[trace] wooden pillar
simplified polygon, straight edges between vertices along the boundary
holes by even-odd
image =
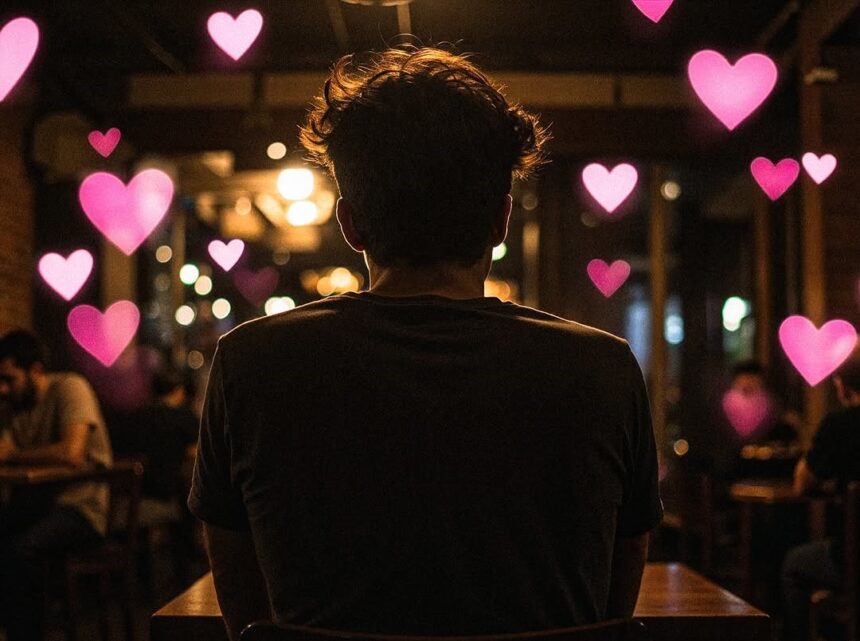
[[[826,294],[823,221],[824,215],[821,191],[810,180],[801,180],[801,262],[802,304],[803,312],[817,327],[826,321]],[[799,22],[799,47],[800,125],[802,150],[821,154],[823,144],[821,87],[813,82],[807,82],[807,74],[820,64],[820,46],[810,13],[805,11]],[[826,412],[826,382],[814,387],[807,387],[805,391],[805,421],[807,430],[815,430]],[[807,433],[804,440],[808,440],[811,434]]]
[[[537,308],[539,304],[539,293],[540,279],[539,260],[540,238],[540,225],[538,221],[529,219],[524,224],[522,234],[523,266],[523,295],[522,300],[524,305]]]
[[[755,349],[756,359],[767,369],[771,362],[773,328],[771,311],[772,307],[771,270],[772,272],[770,206],[763,193],[757,193],[754,212],[755,266]]]
[[[26,170],[24,134],[29,113],[23,109],[4,108],[0,113],[0,335],[13,328],[32,328],[33,318],[33,291],[35,267],[34,240],[33,190]]]
[[[655,165],[651,171],[650,192],[650,217],[649,238],[651,301],[651,360],[649,389],[655,436],[658,450],[658,455],[661,461],[666,448],[666,402],[668,355],[664,334],[665,314],[668,288],[666,233],[667,229],[666,216],[666,203],[661,193],[661,186],[664,180],[665,172],[663,166]]]

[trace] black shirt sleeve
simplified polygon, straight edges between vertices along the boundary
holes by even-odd
[[[628,366],[629,394],[631,410],[626,430],[625,457],[628,473],[624,485],[624,492],[618,518],[617,535],[624,537],[633,537],[649,531],[659,524],[663,515],[663,508],[659,493],[658,478],[658,462],[649,401],[642,372],[632,353],[628,348]]]
[[[247,515],[240,490],[233,477],[230,427],[222,374],[223,349],[219,346],[213,359],[207,386],[190,494],[188,500],[188,506],[191,512],[202,521],[231,530],[248,530]]]
[[[813,439],[812,447],[806,455],[807,465],[814,475],[821,480],[833,479],[838,473],[838,461],[844,445],[838,435],[838,428],[832,414],[825,416]]]

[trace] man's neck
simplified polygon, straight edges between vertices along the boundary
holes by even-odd
[[[481,260],[476,266],[464,267],[453,265],[445,265],[422,268],[392,267],[382,267],[368,261],[370,276],[370,292],[381,296],[398,297],[432,295],[455,299],[469,299],[484,297],[484,281],[487,273]]]

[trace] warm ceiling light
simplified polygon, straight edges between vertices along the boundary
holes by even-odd
[[[286,215],[287,222],[291,225],[297,227],[314,224],[317,220],[318,214],[318,209],[316,204],[311,201],[299,201],[291,204]]]
[[[314,189],[314,176],[311,170],[304,168],[292,168],[281,171],[277,179],[277,188],[280,194],[287,200],[303,200],[307,198],[311,195]]]
[[[267,154],[269,158],[275,160],[279,160],[285,157],[287,152],[286,146],[281,142],[272,142],[267,148]]]

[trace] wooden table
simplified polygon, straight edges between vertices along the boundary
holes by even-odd
[[[744,587],[744,596],[751,597],[753,590],[752,567],[752,534],[754,510],[756,506],[769,506],[799,504],[808,506],[808,527],[810,541],[824,538],[826,531],[826,504],[832,497],[822,496],[798,496],[793,493],[792,481],[777,479],[751,479],[734,483],[729,490],[730,497],[740,505],[740,563]]]
[[[634,616],[646,625],[654,641],[724,641],[768,641],[770,633],[770,620],[766,614],[681,564],[648,564],[645,569],[639,598]],[[207,573],[182,594],[156,612],[151,618],[151,641],[226,641],[226,635],[215,593],[211,573]]]
[[[96,471],[92,468],[78,468],[70,466],[56,465],[0,465],[0,485],[28,486],[58,483],[85,481]]]

